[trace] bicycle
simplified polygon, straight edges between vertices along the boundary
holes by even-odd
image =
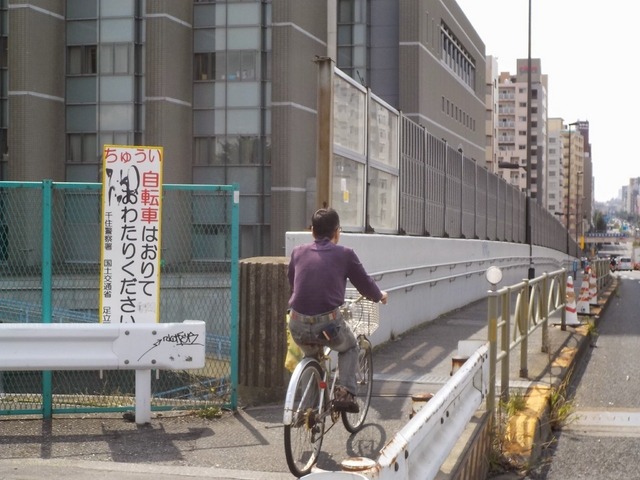
[[[356,289],[347,289],[347,300],[341,308],[343,317],[356,336],[358,353],[357,390],[355,399],[359,407],[359,413],[351,413],[334,410],[333,405],[334,391],[338,374],[337,366],[332,365],[331,351],[330,347],[323,347],[317,357],[305,357],[298,364],[292,374],[287,390],[284,408],[284,441],[287,464],[292,474],[300,478],[309,473],[318,458],[324,436],[340,419],[348,432],[356,433],[364,424],[371,400],[373,372],[372,361],[372,346],[367,336],[377,329],[379,323],[378,304],[361,297],[353,298]],[[327,418],[332,419],[328,429],[325,424]]]

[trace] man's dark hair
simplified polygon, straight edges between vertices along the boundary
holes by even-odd
[[[336,230],[340,225],[340,221],[338,213],[333,208],[323,208],[316,211],[313,215],[311,219],[314,237],[319,239],[325,237],[331,238]]]

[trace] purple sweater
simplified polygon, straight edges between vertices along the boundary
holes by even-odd
[[[289,302],[290,308],[304,315],[316,315],[333,310],[344,303],[347,278],[360,293],[371,300],[378,302],[382,299],[382,294],[375,282],[367,273],[353,249],[332,243],[328,238],[316,239],[313,243],[298,246],[292,251],[288,269],[288,275],[292,293]]]

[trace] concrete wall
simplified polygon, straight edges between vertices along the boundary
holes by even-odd
[[[485,297],[491,286],[483,275],[488,267],[494,265],[502,268],[503,278],[498,287],[514,284],[527,278],[529,263],[529,245],[478,240],[453,239],[341,233],[340,243],[355,250],[366,269],[376,280],[381,288],[389,292],[389,304],[380,307],[380,328],[370,337],[374,344],[380,344],[421,324],[435,319],[439,316]],[[536,276],[559,269],[566,265],[567,255],[557,251],[534,246],[533,255]],[[286,237],[286,256],[296,245],[312,241],[310,232],[287,232]]]

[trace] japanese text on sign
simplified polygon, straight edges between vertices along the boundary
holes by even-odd
[[[150,323],[159,321],[160,238],[162,193],[162,169],[163,147],[140,147],[105,145],[103,152],[102,219],[102,247],[100,287],[100,322],[105,323]]]

